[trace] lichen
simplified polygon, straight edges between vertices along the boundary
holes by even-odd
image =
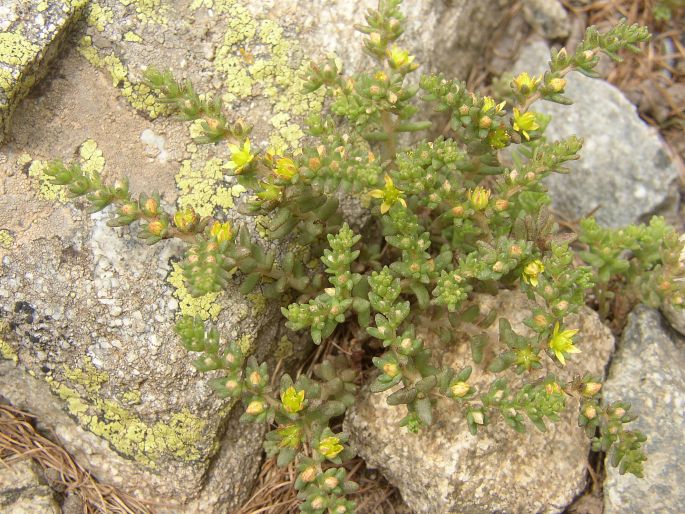
[[[153,119],[171,112],[171,107],[160,103],[148,86],[142,83],[133,83],[128,76],[129,70],[115,54],[101,52],[93,45],[91,36],[83,36],[79,42],[78,50],[93,66],[106,70],[110,75],[114,87],[119,87],[122,94],[133,108],[145,112]]]
[[[275,359],[286,359],[290,357],[293,353],[294,349],[294,344],[287,336],[283,336],[279,341],[275,353]]]
[[[243,334],[237,341],[238,346],[243,354],[244,355],[248,355],[252,353],[255,337],[250,334]]]
[[[16,366],[18,360],[18,356],[14,348],[8,343],[0,336],[0,355],[2,359],[9,360],[13,361]],[[0,330],[0,335],[2,333]]]
[[[81,386],[90,394],[98,394],[103,384],[109,380],[109,376],[106,372],[98,370],[89,357],[83,357],[82,362],[82,367],[70,367],[64,363],[63,367],[64,371],[64,376],[72,382]]]
[[[272,19],[256,20],[246,7],[236,0],[195,0],[190,9],[213,8],[218,12],[226,14],[227,26],[222,43],[215,52],[214,67],[224,77],[224,101],[230,103],[258,95],[266,98],[272,106],[273,116],[270,121],[275,130],[270,139],[271,150],[275,153],[283,153],[287,150],[297,148],[304,134],[300,126],[292,117],[320,111],[322,106],[323,92],[307,94],[303,90],[303,75],[308,64],[299,57],[295,40],[286,36],[282,27]]]
[[[64,187],[52,184],[52,178],[45,173],[48,165],[48,161],[38,160],[32,160],[31,156],[23,153],[17,161],[18,166],[24,166],[30,163],[28,170],[28,176],[38,179],[39,185],[39,194],[48,201],[57,201],[61,203],[67,203],[68,197]],[[88,139],[81,144],[79,148],[80,164],[84,172],[89,176],[103,171],[105,164],[104,156],[94,140]]]
[[[7,229],[0,229],[0,248],[6,249],[10,249],[14,242],[14,239],[11,234]]]
[[[78,420],[79,424],[96,435],[108,441],[117,452],[151,468],[156,468],[160,459],[170,457],[185,461],[199,460],[205,452],[201,446],[205,421],[193,415],[185,408],[171,415],[167,421],[159,421],[152,424],[146,423],[134,412],[115,400],[102,398],[99,393],[103,380],[102,372],[94,371],[92,362],[84,361],[84,368],[70,368],[64,372],[65,381],[59,381],[50,376],[45,377],[52,389],[65,403],[67,411]],[[140,392],[129,391],[123,394],[124,401],[130,404],[140,402]]]
[[[147,24],[152,24],[167,25],[168,20],[166,15],[168,11],[168,6],[162,3],[161,0],[119,0],[122,5],[127,6],[133,6],[137,16],[140,21]]]
[[[124,402],[130,405],[135,405],[141,403],[141,395],[140,391],[132,390],[123,393],[122,398]]]
[[[9,65],[24,66],[33,59],[39,50],[39,47],[33,43],[20,33],[16,32],[4,32],[0,34],[0,63]]]
[[[48,165],[47,161],[39,160],[33,160],[28,169],[28,176],[38,179],[39,185],[39,194],[45,199],[51,201],[56,201],[62,203],[67,203],[68,199],[65,188],[52,184],[49,176],[44,173]]]
[[[234,206],[234,198],[238,196],[245,191],[244,187],[238,184],[230,184],[226,179],[224,162],[216,157],[200,163],[189,160],[184,160],[176,177],[176,182],[179,192],[179,207],[183,208],[188,207],[193,207],[200,216],[211,216],[216,208],[229,209]]]
[[[203,320],[211,319],[216,320],[222,308],[218,301],[222,293],[209,293],[195,299],[186,288],[184,284],[183,271],[178,263],[173,263],[171,272],[167,281],[175,288],[174,295],[179,301],[180,315],[191,316],[191,317],[198,316]]]
[[[142,37],[132,31],[126,31],[128,32],[124,33],[123,39],[126,41],[139,43],[143,41]]]
[[[262,315],[266,311],[267,301],[264,295],[258,292],[254,292],[247,295],[247,299],[251,302],[252,306],[252,312],[254,317],[258,317]]]
[[[106,7],[103,7],[95,1],[90,6],[87,18],[88,25],[95,27],[100,32],[104,31],[106,25],[113,21],[113,13],[111,9]]]

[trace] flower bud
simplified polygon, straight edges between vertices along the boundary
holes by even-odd
[[[473,411],[471,414],[474,423],[480,425],[484,425],[484,416],[482,412],[480,411]]]
[[[262,380],[261,374],[257,371],[255,369],[249,376],[249,380],[251,385],[255,386],[259,386]]]
[[[311,507],[315,510],[320,510],[324,508],[325,506],[325,500],[322,496],[318,496],[311,501]]]
[[[584,396],[591,397],[598,393],[602,387],[602,383],[592,382],[586,382],[583,387],[582,393]]]
[[[174,224],[180,231],[185,232],[192,232],[199,222],[201,217],[197,214],[192,207],[188,207],[184,209],[177,211],[174,216]]]
[[[325,485],[328,489],[332,489],[336,488],[339,484],[339,480],[334,476],[329,476],[324,479],[324,483]]]
[[[476,210],[481,211],[487,208],[491,194],[490,190],[484,188],[478,185],[470,194],[470,200],[472,205]]]
[[[155,219],[148,224],[146,228],[149,233],[155,236],[162,237],[165,231],[165,225],[160,219]]]
[[[245,412],[249,415],[256,416],[264,412],[265,408],[264,402],[260,400],[252,400],[248,405]]]
[[[584,416],[589,419],[593,419],[596,417],[597,413],[595,406],[591,404],[590,404],[585,407],[585,408],[583,412]]]
[[[398,366],[394,363],[390,362],[388,362],[383,365],[383,372],[388,376],[392,378],[393,378],[398,375],[399,371],[399,370]]]
[[[471,388],[466,382],[460,381],[450,386],[450,391],[454,397],[462,398],[467,395]]]
[[[217,221],[212,224],[210,231],[210,235],[218,242],[230,241],[233,237],[233,231],[231,226],[229,222],[222,223]],[[209,251],[209,244],[208,249]]]
[[[563,91],[565,87],[566,83],[566,80],[561,78],[555,78],[549,81],[549,87],[553,92],[558,93]]]
[[[310,466],[301,472],[300,476],[301,480],[307,483],[311,483],[312,482],[316,479],[317,474],[317,470],[314,466]]]
[[[509,206],[509,201],[506,199],[500,198],[495,201],[495,209],[500,212],[506,210]]]

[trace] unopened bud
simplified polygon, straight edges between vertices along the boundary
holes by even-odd
[[[311,466],[304,469],[300,475],[300,478],[305,482],[309,483],[314,481],[317,475],[317,469],[313,466]]]
[[[561,78],[555,78],[551,80],[550,79],[549,86],[550,88],[553,92],[558,93],[564,90],[566,84],[566,80]]]
[[[383,372],[388,376],[392,378],[393,378],[398,375],[399,371],[399,370],[398,366],[394,363],[390,362],[388,362],[383,365]]]
[[[258,371],[254,371],[250,374],[249,378],[250,382],[253,386],[257,386],[260,385],[262,379],[261,375]]]
[[[583,395],[590,397],[595,395],[596,394],[600,391],[602,387],[602,383],[592,382],[588,382],[584,384],[583,391]]]
[[[480,425],[484,425],[484,416],[482,412],[478,411],[475,411],[470,414],[472,414],[473,422],[476,424]]]
[[[496,200],[495,205],[495,209],[500,212],[506,210],[509,206],[509,201],[505,199],[501,198]]]
[[[460,398],[463,398],[470,390],[470,386],[466,382],[460,381],[450,386],[450,390],[453,396]]]
[[[161,236],[165,228],[163,223],[159,220],[154,220],[147,225],[147,231],[151,234],[157,236]]]
[[[589,419],[593,419],[596,417],[597,413],[595,406],[594,406],[590,404],[584,410],[584,415]]]
[[[334,476],[329,476],[324,479],[324,482],[325,486],[329,489],[333,489],[337,487],[339,483],[339,480]]]
[[[325,499],[319,496],[319,497],[314,498],[311,503],[311,507],[315,510],[320,510],[324,508],[325,506]]]
[[[619,407],[615,409],[614,414],[617,418],[622,418],[625,414],[625,409]]]
[[[488,128],[492,125],[492,121],[490,117],[488,116],[484,116],[480,119],[479,123],[479,127],[482,128]]]
[[[249,403],[246,409],[246,414],[254,416],[261,414],[265,409],[265,405],[263,401],[259,400],[254,400]]]
[[[464,207],[459,205],[460,206],[456,206],[451,209],[452,214],[456,217],[460,217],[463,216],[464,212]]]

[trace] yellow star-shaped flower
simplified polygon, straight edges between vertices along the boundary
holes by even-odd
[[[560,331],[560,326],[558,322],[554,326],[553,334],[548,343],[548,345],[562,365],[565,365],[565,354],[570,354],[581,353],[581,350],[574,345],[572,339],[574,335],[578,333],[577,329]]]

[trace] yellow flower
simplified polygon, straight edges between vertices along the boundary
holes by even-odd
[[[276,163],[275,169],[273,170],[275,175],[283,179],[289,180],[298,173],[298,168],[293,160],[289,158],[279,158]]]
[[[495,101],[492,97],[486,96],[483,99],[483,105],[481,109],[481,112],[485,113],[489,111],[495,107],[495,113],[500,113],[506,104],[506,101],[503,101],[499,104],[495,105]]]
[[[395,187],[393,181],[390,176],[386,174],[385,177],[385,185],[384,189],[377,189],[369,192],[369,197],[377,199],[383,199],[380,209],[381,213],[383,214],[387,213],[394,204],[399,202],[403,207],[407,207],[406,201],[402,197],[403,192]]]
[[[513,83],[515,87],[517,92],[522,94],[527,95],[534,91],[537,86],[541,81],[541,77],[535,77],[537,76],[530,77],[527,72],[523,72],[513,79]]]
[[[226,166],[231,169],[233,169],[235,173],[239,174],[241,172],[251,163],[254,158],[254,154],[251,153],[251,146],[249,138],[246,139],[241,149],[238,145],[228,144],[229,149],[231,152],[231,161]]]
[[[321,454],[325,457],[329,459],[334,459],[344,449],[340,442],[339,438],[332,436],[324,438],[320,441],[318,449]]]
[[[534,287],[537,287],[538,283],[538,275],[544,272],[544,265],[538,258],[525,266],[523,270],[523,275],[522,277],[525,282],[530,284]]]
[[[210,229],[210,235],[215,238],[217,242],[230,241],[233,237],[233,230],[231,224],[228,222],[222,223],[217,221],[213,223]]]
[[[174,216],[174,223],[178,229],[184,232],[190,232],[196,227],[200,220],[199,216],[192,207],[187,207],[182,210],[177,211]]]
[[[469,192],[469,198],[474,209],[480,211],[486,209],[488,205],[491,194],[491,191],[480,186],[477,186],[473,191]]]
[[[570,330],[565,330],[559,333],[560,327],[559,323],[557,322],[554,328],[553,334],[548,343],[548,345],[562,365],[565,365],[565,354],[572,354],[582,352],[573,343],[572,339],[574,335],[578,333],[578,329]]]
[[[301,411],[304,407],[305,390],[298,391],[292,386],[291,386],[281,393],[281,401],[286,411],[287,412],[292,414]]]
[[[412,56],[405,50],[393,44],[393,46],[385,51],[390,65],[394,69],[404,69],[408,71],[412,71],[418,67],[418,65],[414,63],[414,56]]]
[[[540,127],[536,120],[536,113],[531,111],[522,114],[517,108],[514,108],[514,115],[513,126],[514,130],[523,134],[526,140],[531,140],[528,131],[538,130]]]

